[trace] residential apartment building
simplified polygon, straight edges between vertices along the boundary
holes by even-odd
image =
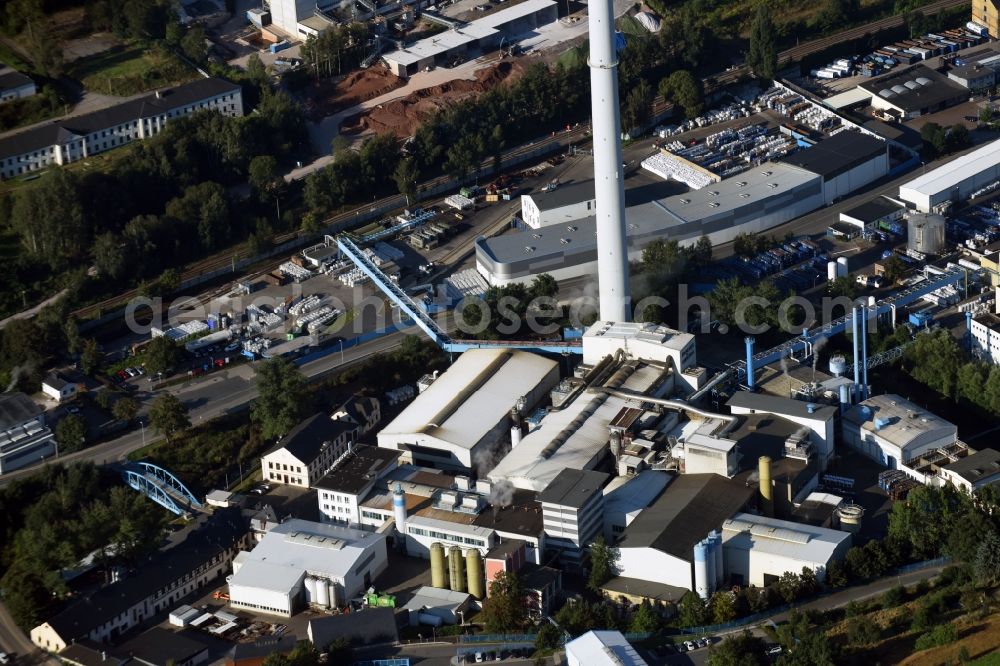
[[[131,575],[74,601],[61,612],[31,630],[30,637],[35,646],[55,653],[78,641],[86,639],[100,643],[108,642],[137,627],[156,615],[171,608],[186,596],[203,588],[209,583],[228,573],[235,555],[250,544],[249,524],[238,508],[218,509],[177,545],[154,556]]]
[[[984,360],[994,364],[1000,364],[1000,316],[990,313],[984,313],[975,315],[971,322],[970,332],[973,352],[978,355]]]
[[[241,86],[219,78],[204,78],[172,88],[163,89],[144,97],[124,102],[116,106],[90,113],[44,123],[0,138],[0,179],[7,179],[54,165],[65,165],[138,140],[154,136],[163,130],[171,120],[203,110],[215,111],[228,116],[243,116]]]
[[[56,442],[52,431],[46,426],[42,408],[23,393],[0,393],[0,474],[21,468],[47,458],[52,458],[56,453]]]
[[[0,66],[0,104],[23,98],[32,96],[37,93],[37,87],[34,81],[26,75],[6,67]]]
[[[546,547],[560,552],[565,565],[581,567],[584,551],[603,530],[603,488],[610,476],[602,472],[568,469],[562,470],[537,497],[541,503]]]
[[[263,481],[299,486],[307,488],[311,487],[330,470],[334,463],[350,449],[357,437],[358,425],[348,421],[335,420],[322,413],[317,413],[299,424],[261,458]]]

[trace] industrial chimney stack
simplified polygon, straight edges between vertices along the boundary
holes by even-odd
[[[588,6],[591,80],[593,146],[598,258],[600,319],[606,321],[629,322],[631,305],[628,285],[628,263],[624,203],[624,192],[617,67],[618,63],[612,0],[591,0]]]

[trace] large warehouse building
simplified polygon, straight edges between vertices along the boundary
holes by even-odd
[[[859,87],[872,94],[871,103],[873,108],[898,121],[904,121],[945,109],[968,100],[970,95],[969,90],[940,73],[923,65],[915,65],[895,70],[890,74],[862,83]]]
[[[927,452],[954,444],[957,439],[957,426],[943,419],[898,395],[887,394],[872,397],[856,405],[843,414],[843,442],[890,469],[894,469]]]
[[[730,243],[739,233],[761,233],[813,211],[887,174],[889,166],[886,144],[870,135],[851,131],[843,131],[781,162],[768,162],[704,188],[631,206],[626,209],[629,259],[637,259],[646,245],[657,238],[675,240],[684,245],[694,244],[703,234],[714,244]],[[497,286],[517,282],[529,282],[540,273],[550,273],[557,281],[596,274],[597,254],[595,217],[580,218],[581,208],[589,203],[585,194],[568,197],[564,209],[548,207],[543,218],[551,225],[546,227],[540,210],[538,228],[476,240],[477,269],[491,284]],[[561,223],[568,216],[575,219],[569,223]]]
[[[394,74],[402,78],[407,78],[420,71],[440,65],[445,65],[455,58],[464,58],[497,48],[503,38],[517,37],[538,27],[557,21],[557,6],[555,0],[527,0],[464,25],[457,25],[449,30],[418,41],[403,48],[384,55],[383,59]]]
[[[937,212],[942,206],[968,199],[974,192],[1000,179],[1000,139],[924,174],[905,184],[900,186],[899,197],[923,213]]]
[[[513,408],[518,407],[526,414],[559,380],[558,362],[531,353],[498,349],[468,350],[425,390],[395,419],[378,434],[378,446],[403,451],[402,461],[425,464],[431,467],[470,470],[493,458],[499,445],[506,442],[511,426],[510,415]]]

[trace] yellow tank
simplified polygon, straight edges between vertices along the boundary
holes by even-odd
[[[448,570],[444,548],[443,544],[435,542],[431,545],[430,552],[430,557],[432,580],[432,587],[444,589],[449,589],[448,582]]]
[[[452,546],[449,551],[449,563],[451,590],[459,592],[466,592],[466,582],[464,560],[460,546]]]
[[[466,564],[468,584],[468,591],[475,599],[480,600],[484,598],[484,578],[481,553],[478,549],[472,548],[466,554]]]
[[[765,515],[769,517],[774,517],[773,489],[771,473],[771,458],[767,456],[761,456],[759,459],[759,490],[761,497],[762,509]]]

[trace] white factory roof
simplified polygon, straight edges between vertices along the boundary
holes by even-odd
[[[584,345],[588,340],[601,339],[610,339],[622,342],[624,351],[629,351],[629,345],[639,345],[638,349],[645,349],[645,345],[653,345],[681,351],[695,338],[692,334],[681,332],[662,325],[650,323],[597,321],[587,329],[583,337]]]
[[[973,177],[979,173],[1000,165],[1000,140],[996,140],[972,152],[951,161],[944,165],[926,173],[900,186],[900,193],[902,197],[907,191],[929,196],[942,192],[946,192],[957,186],[965,180]]]
[[[497,33],[499,27],[546,9],[557,4],[552,0],[525,0],[525,1],[466,24],[456,29],[452,29],[418,41],[404,48],[383,55],[386,60],[406,65],[422,61],[491,36]]]
[[[494,530],[490,528],[482,527],[469,523],[455,522],[418,515],[411,515],[407,517],[407,527],[413,526],[426,527],[447,532],[463,534],[476,537],[488,541]]]
[[[452,610],[459,609],[471,596],[467,593],[427,586],[423,586],[416,591],[411,599],[403,608],[408,611],[421,610],[425,608],[444,608]]]
[[[566,644],[567,660],[572,664],[577,663],[589,666],[647,666],[647,663],[629,643],[619,631],[590,631]]]
[[[943,419],[914,403],[894,394],[885,394],[872,397],[854,406],[844,414],[844,420],[876,435],[888,442],[903,449],[920,438],[930,441],[949,436],[957,438],[957,426]]]
[[[503,458],[489,474],[491,481],[507,479],[517,488],[542,492],[563,468],[583,470],[593,465],[595,459],[608,443],[609,425],[623,406],[633,401],[584,391],[562,409],[549,411],[536,429],[525,435],[517,446]],[[658,367],[642,364],[623,384],[624,389],[644,393],[654,385],[663,371]],[[542,455],[544,450],[561,435],[566,439],[547,458]],[[582,422],[572,426],[580,418]]]
[[[626,514],[647,508],[659,495],[672,479],[673,475],[664,471],[650,470],[645,470],[632,477],[617,476],[604,489],[604,500],[605,512],[617,512]]]
[[[249,553],[240,553],[235,563],[240,565],[229,584],[279,591],[289,591],[305,573],[336,579],[344,578],[370,547],[385,538],[384,535],[334,525],[318,523],[299,519],[291,519],[271,529]]]
[[[828,562],[843,542],[850,539],[851,535],[845,532],[745,513],[739,513],[722,523],[723,548],[737,549],[795,559],[805,562]]]
[[[474,448],[509,411],[519,398],[536,388],[556,366],[556,362],[528,352],[497,349],[478,349],[464,352],[452,366],[440,376],[379,434],[393,436],[421,433],[467,449]]]

